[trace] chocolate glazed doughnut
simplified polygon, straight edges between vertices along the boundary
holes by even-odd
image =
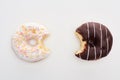
[[[104,57],[108,55],[112,47],[113,39],[111,32],[109,31],[107,27],[102,24],[94,22],[87,22],[89,23],[85,23],[76,29],[76,34],[78,37],[79,38],[81,47],[80,50],[79,50],[75,53],[75,57],[76,56],[85,60],[96,60]]]

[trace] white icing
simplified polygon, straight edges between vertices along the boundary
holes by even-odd
[[[96,47],[94,45],[94,50],[95,58],[95,60],[97,55],[96,54]]]
[[[89,55],[90,47],[88,44],[88,50],[87,57],[87,61],[89,59]]]
[[[95,58],[95,60],[97,55],[96,54],[96,46],[94,44],[94,50]],[[96,35],[95,32],[95,24],[93,23],[94,35],[94,40]]]
[[[38,61],[44,58],[48,55],[49,52],[47,51],[43,51],[46,49],[40,48],[41,44],[42,46],[41,41],[45,35],[49,34],[48,33],[47,29],[45,27],[35,23],[26,23],[28,24],[24,24],[22,27],[24,26],[26,28],[21,29],[13,35],[12,40],[12,47],[15,52],[17,55],[18,56],[22,59],[27,61],[32,62]],[[30,41],[31,46],[30,44],[29,46],[29,40],[31,39],[35,39],[36,41],[37,42],[32,41],[32,42]],[[32,34],[31,30],[32,28],[34,32],[35,29],[35,33],[33,32]],[[27,31],[24,30],[27,29]],[[43,45],[42,47],[44,47]]]
[[[87,27],[88,35],[88,40],[90,35],[89,32],[89,23],[87,23]]]
[[[94,39],[96,34],[95,31],[95,24],[93,22],[94,34]]]
[[[87,27],[88,37],[88,40],[90,36],[89,29],[89,23],[87,23]],[[89,56],[90,46],[88,45],[87,57],[87,61],[89,58]]]
[[[109,42],[107,37],[106,41],[107,39],[107,53],[109,49]]]
[[[107,49],[107,53],[109,49],[109,44],[107,32],[107,28],[106,31],[106,37]]]
[[[102,54],[102,34],[103,36],[102,32],[101,23],[100,26],[100,32],[101,36],[100,40],[101,38],[100,43],[100,49],[101,47],[100,52],[100,57],[98,58],[101,58]]]

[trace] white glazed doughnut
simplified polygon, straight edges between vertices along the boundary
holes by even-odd
[[[26,23],[28,24],[23,24],[20,28],[20,30],[19,30],[13,35],[12,40],[12,47],[15,52],[17,55],[17,56],[26,61],[31,62],[35,62],[40,60],[43,59],[48,56],[49,52],[49,51],[45,46],[43,42],[44,40],[48,35],[49,34],[47,30],[44,26],[34,23]]]

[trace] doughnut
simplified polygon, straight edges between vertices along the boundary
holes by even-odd
[[[81,25],[81,26],[76,29],[75,33],[78,38],[79,38],[80,42],[80,48],[75,54],[75,56],[84,60],[97,60],[107,56],[109,53],[112,47],[113,39],[113,38],[111,33],[105,25],[95,22],[88,22]]]
[[[18,31],[17,30],[15,34],[13,34],[11,42],[12,43],[12,47],[17,56],[22,59],[29,62],[35,62],[41,60],[45,58],[49,55],[49,49],[45,47],[47,46],[44,45],[44,40],[46,39],[49,34],[49,33],[46,28],[42,25],[40,25],[36,23],[27,23],[22,25],[21,25],[20,29]]]

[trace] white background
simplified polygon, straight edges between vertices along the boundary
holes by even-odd
[[[119,47],[120,41],[120,35],[119,31],[120,27],[120,4],[119,0],[0,0],[0,80],[120,80],[120,45]],[[47,58],[39,62],[33,63],[31,63],[25,62],[19,59],[14,53],[11,48],[11,37],[14,32],[20,27],[20,25],[29,22],[37,22],[37,23],[45,25],[48,29],[50,33],[50,35],[45,42],[47,46],[51,51],[51,55]],[[100,60],[94,61],[84,61],[75,57],[74,54],[80,47],[78,46],[80,45],[79,41],[74,34],[75,29],[83,23],[88,21],[92,21],[99,22],[107,26],[113,35],[114,40],[112,49],[109,55],[106,57]]]

